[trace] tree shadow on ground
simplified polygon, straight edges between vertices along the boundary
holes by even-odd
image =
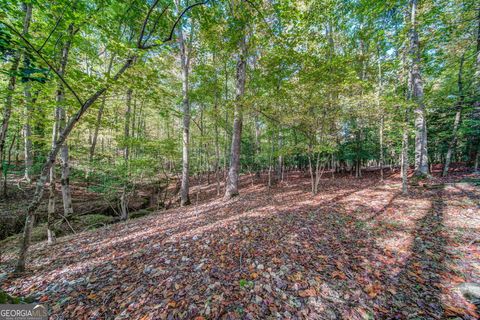
[[[443,189],[436,193],[432,202],[432,206],[428,213],[417,222],[417,226],[412,235],[414,237],[410,256],[400,273],[393,280],[391,290],[392,296],[386,302],[379,315],[394,319],[416,318],[423,319],[442,319],[443,311],[441,296],[441,273],[447,271],[446,262],[449,258],[445,249],[447,242],[445,228],[443,220],[445,205],[443,198]]]
[[[170,213],[140,220],[128,225],[115,226],[101,233],[89,234],[93,239],[76,238],[56,252],[57,261],[47,264],[39,258],[43,269],[26,282],[11,285],[25,291],[31,283],[43,279],[39,288],[49,295],[54,302],[67,295],[74,298],[63,303],[57,313],[70,318],[97,314],[107,319],[126,311],[129,304],[134,303],[132,310],[149,310],[156,315],[166,315],[171,318],[193,318],[198,315],[223,319],[254,318],[362,319],[371,316],[378,318],[405,318],[412,317],[439,318],[442,314],[440,295],[440,274],[445,268],[445,261],[448,257],[444,249],[446,240],[443,231],[443,210],[445,206],[441,191],[435,197],[429,212],[418,220],[414,231],[410,259],[397,266],[401,271],[393,274],[386,257],[388,253],[376,243],[378,235],[367,223],[350,212],[344,200],[355,193],[375,186],[376,182],[366,180],[354,190],[343,192],[326,201],[319,201],[306,194],[302,196],[296,191],[304,188],[292,186],[276,191],[285,193],[284,197],[259,203],[259,198],[268,196],[270,191],[255,189],[226,205],[222,202],[200,205],[195,215],[195,208],[174,210]],[[416,197],[428,200],[433,196],[430,192]],[[383,210],[396,199],[394,194]],[[78,305],[84,305],[83,309],[76,310]],[[57,276],[60,271],[65,273],[62,277]]]

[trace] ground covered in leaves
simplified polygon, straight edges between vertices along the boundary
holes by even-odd
[[[371,319],[443,319],[447,318],[476,319],[479,311],[461,295],[456,287],[463,282],[480,282],[480,190],[474,183],[461,181],[478,180],[478,176],[458,173],[446,180],[434,179],[427,185],[412,187],[409,196],[401,195],[399,173],[388,173],[384,183],[374,173],[359,180],[348,176],[322,180],[320,193],[314,197],[309,193],[309,178],[298,173],[288,173],[283,182],[269,189],[263,181],[257,181],[247,176],[243,177],[240,196],[227,202],[215,196],[215,185],[200,189],[200,201],[191,206],[156,213],[150,216],[62,238],[51,248],[45,243],[35,244],[31,249],[28,273],[17,278],[10,277],[15,255],[8,252],[3,258],[1,288],[12,295],[31,296],[47,305],[58,319]]]

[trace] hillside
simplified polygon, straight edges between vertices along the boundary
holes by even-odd
[[[341,178],[323,179],[320,193],[313,197],[309,191],[309,180],[298,173],[289,173],[284,182],[269,189],[264,184],[244,176],[242,180],[242,195],[227,202],[217,198],[202,200],[196,205],[159,212],[146,217],[62,238],[52,248],[44,243],[33,245],[27,273],[17,278],[4,275],[1,288],[13,295],[29,296],[48,305],[52,312],[61,319],[225,319],[238,318],[251,319],[288,318],[331,319],[406,318],[413,315],[430,319],[454,317],[473,319],[477,316],[474,306],[463,297],[457,287],[464,282],[480,282],[480,251],[478,236],[480,229],[479,188],[469,181],[479,177],[458,173],[447,180],[436,179],[431,186],[412,187],[409,197],[401,195],[399,174],[392,174],[382,183],[374,174],[362,179]],[[10,252],[4,256],[7,266],[2,267],[4,272],[12,271],[14,255]]]

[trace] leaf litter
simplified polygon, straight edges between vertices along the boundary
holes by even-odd
[[[422,187],[412,188],[409,196],[401,196],[398,173],[381,183],[374,174],[361,179],[343,178],[323,179],[321,192],[316,196],[309,194],[309,179],[297,173],[289,176],[287,180],[269,189],[261,180],[252,185],[248,176],[242,179],[242,195],[228,202],[215,198],[213,188],[207,191],[198,205],[161,212],[139,219],[59,239],[58,244],[52,247],[40,242],[32,248],[28,273],[17,278],[5,277],[1,288],[14,295],[31,296],[49,307],[51,313],[59,319],[344,319],[442,319],[447,318],[476,319],[479,311],[457,291],[458,285],[465,282],[480,282],[480,249],[476,240],[480,231],[479,190],[474,185],[458,182],[466,175],[462,173],[448,180],[437,179],[442,188],[427,189]],[[15,255],[10,254],[1,270],[6,274],[12,270]]]

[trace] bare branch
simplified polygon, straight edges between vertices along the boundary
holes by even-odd
[[[169,6],[166,6],[162,11],[155,21],[151,31],[150,31],[145,40],[143,45],[145,45],[151,37],[153,33],[156,29],[159,21],[160,19],[167,10]]]
[[[21,38],[23,42],[35,52],[59,78],[61,81],[74,96],[77,101],[80,105],[83,105],[84,103],[76,92],[65,79],[41,53],[27,40],[23,34],[19,32],[12,26],[2,21],[2,23],[19,37]]]
[[[188,11],[196,6],[208,4],[209,0],[205,0],[205,1],[195,3],[189,6],[183,10],[176,20],[170,31],[170,32],[169,36],[162,42],[167,42],[172,40],[175,29],[178,24],[182,18]]]
[[[149,21],[150,16],[153,11],[158,4],[159,0],[155,0],[155,1],[149,9],[143,23],[140,34],[138,40],[137,45],[139,48],[142,47],[142,41],[146,27]]]
[[[65,10],[65,7],[63,11],[62,12],[62,13],[57,20],[54,27],[48,35],[41,46],[38,50],[38,52],[41,52],[44,47],[47,43],[52,35],[55,31],[59,25],[61,20],[62,20]]]

